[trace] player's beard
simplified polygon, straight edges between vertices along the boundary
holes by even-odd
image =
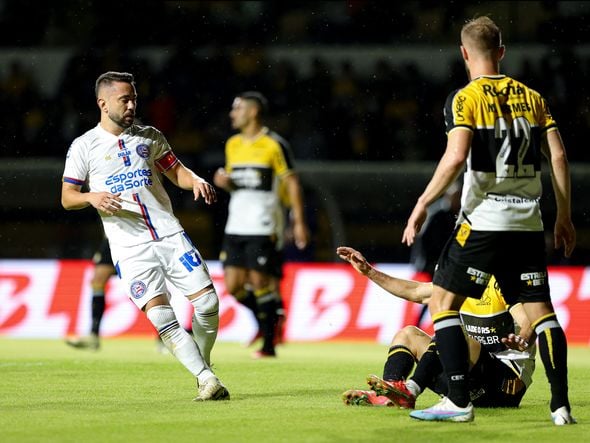
[[[111,120],[112,121],[120,127],[124,129],[126,129],[130,127],[133,123],[134,119],[134,115],[132,113],[131,115],[127,114],[127,116],[123,115],[119,115],[111,113],[107,114]]]

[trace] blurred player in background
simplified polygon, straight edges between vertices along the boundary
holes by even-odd
[[[277,282],[277,274],[282,265],[281,248],[277,246],[277,216],[280,206],[278,191],[280,181],[284,182],[291,207],[291,215],[294,242],[299,249],[305,248],[309,240],[309,232],[305,219],[301,186],[295,171],[291,152],[287,142],[263,124],[263,119],[268,107],[267,99],[257,91],[243,93],[234,98],[230,114],[231,124],[240,133],[228,138],[225,149],[225,167],[217,170],[214,176],[214,184],[230,193],[228,216],[220,258],[224,267],[224,277],[227,291],[252,310],[257,318],[263,341],[262,348],[252,355],[256,358],[276,356],[277,308],[282,303]]]
[[[508,349],[502,340],[522,331],[528,331],[531,325],[521,304],[507,306],[493,277],[480,300],[468,298],[459,311],[468,337],[469,359],[468,383],[470,399],[476,406],[491,407],[517,407],[532,381],[532,375],[534,371],[536,350],[534,345],[525,351]],[[416,399],[427,387],[442,396],[448,393],[448,384],[437,351],[435,340],[419,328],[412,326],[406,326],[396,333],[392,341],[384,367],[382,379],[372,374],[366,379],[372,390],[348,390],[343,395],[344,404],[361,405],[396,406],[409,409],[415,408]],[[432,283],[421,282],[399,279],[380,272],[369,264],[360,252],[348,247],[338,247],[337,255],[347,261],[360,273],[393,295],[408,301],[425,304],[429,302],[433,287]]]
[[[91,328],[90,335],[86,337],[74,338],[70,338],[66,340],[67,344],[78,349],[98,350],[100,347],[100,327],[105,308],[105,291],[107,283],[111,276],[116,275],[116,270],[113,264],[107,238],[103,237],[99,248],[93,256],[94,270],[91,282],[92,293],[91,306]]]
[[[229,399],[229,392],[210,368],[210,353],[216,339],[219,321],[218,300],[207,266],[173,213],[170,201],[162,182],[164,175],[178,187],[193,191],[195,200],[202,198],[208,205],[216,201],[215,189],[178,160],[162,133],[154,127],[134,125],[137,97],[133,74],[110,71],[98,77],[95,89],[101,119],[97,126],[74,140],[67,154],[62,187],[62,206],[69,210],[81,209],[91,206],[98,210],[111,250],[112,258],[118,273],[129,293],[130,298],[154,326],[169,350],[196,377],[198,389],[197,401]],[[193,305],[197,323],[194,333],[195,340],[181,327],[169,302],[166,281],[176,286]],[[89,185],[89,192],[81,192],[84,184]]]
[[[461,31],[461,53],[466,66],[470,84],[450,94],[445,105],[445,119],[448,137],[446,150],[425,190],[418,200],[409,218],[401,242],[412,245],[427,216],[427,209],[455,180],[464,169],[462,204],[457,227],[440,258],[435,272],[433,292],[429,307],[437,341],[437,346],[449,386],[448,395],[432,407],[422,411],[412,411],[411,416],[420,420],[473,421],[474,413],[468,390],[468,349],[460,320],[459,309],[466,297],[479,298],[494,275],[508,304],[522,303],[538,339],[539,352],[551,387],[550,414],[555,425],[574,424],[568,395],[567,340],[551,303],[545,252],[544,231],[540,207],[542,154],[546,156],[550,167],[557,212],[554,230],[555,248],[564,247],[566,257],[570,256],[576,244],[576,233],[571,218],[569,165],[560,133],[543,97],[523,84],[500,73],[499,64],[505,53],[499,28],[489,17],[480,17],[466,22]],[[527,345],[532,337],[525,336],[522,345]]]

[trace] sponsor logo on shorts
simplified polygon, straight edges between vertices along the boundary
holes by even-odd
[[[190,273],[197,267],[201,265],[202,261],[201,257],[199,255],[194,249],[183,254],[179,259],[179,260]]]
[[[526,281],[527,286],[542,286],[546,284],[547,280],[547,272],[531,272],[529,273],[523,273],[520,277],[521,281]]]
[[[136,151],[139,156],[145,159],[146,158],[148,158],[150,153],[149,150],[149,146],[145,144],[140,144],[136,147]]]
[[[136,280],[131,283],[130,288],[130,292],[133,297],[133,298],[138,299],[145,295],[147,288],[146,284],[144,282],[137,280]]]
[[[470,280],[476,284],[481,285],[487,286],[492,275],[492,274],[470,267],[467,267],[466,273],[470,276]]]

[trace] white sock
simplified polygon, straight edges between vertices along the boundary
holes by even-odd
[[[192,328],[193,336],[197,344],[206,363],[210,366],[210,354],[217,337],[219,322],[219,300],[215,290],[213,289],[190,301],[194,308],[194,313],[192,321]]]
[[[202,357],[198,347],[190,336],[179,324],[174,313],[173,308],[169,305],[161,305],[150,308],[146,313],[147,317],[154,326],[162,339],[162,341],[169,350],[194,376],[198,378],[200,383],[214,374]]]
[[[415,396],[413,397],[418,397],[422,391],[420,387],[413,379],[410,379],[405,382],[407,389]]]

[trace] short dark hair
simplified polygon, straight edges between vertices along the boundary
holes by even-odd
[[[103,86],[107,86],[114,82],[123,82],[128,83],[135,86],[134,78],[133,74],[125,72],[108,71],[100,75],[97,79],[95,85],[95,94],[98,99],[99,88]]]
[[[264,117],[268,114],[268,110],[269,106],[267,98],[261,93],[257,91],[248,91],[240,93],[236,97],[243,100],[247,100],[255,103],[258,109],[258,114],[260,118]]]

